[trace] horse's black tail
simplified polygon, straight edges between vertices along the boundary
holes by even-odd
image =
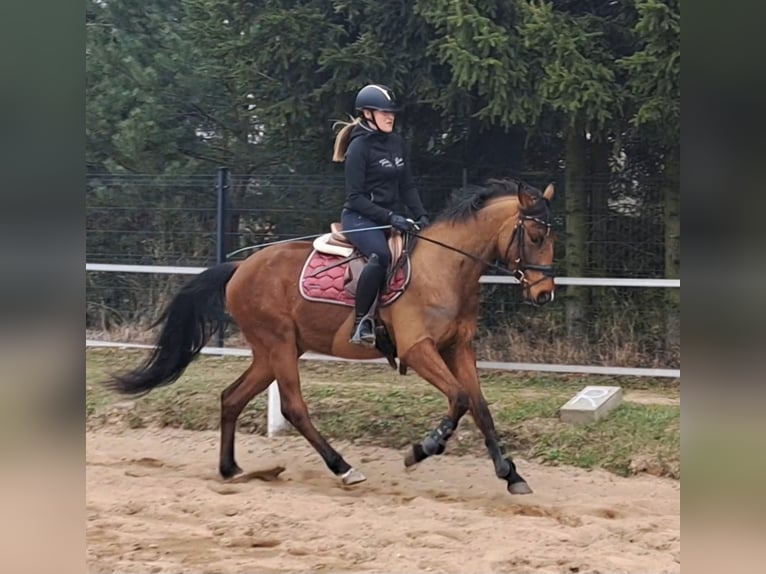
[[[175,296],[154,325],[165,323],[158,337],[154,350],[142,365],[127,373],[114,376],[104,385],[123,394],[137,394],[147,392],[157,387],[171,384],[179,378],[186,368],[199,353],[209,339],[226,321],[224,298],[225,298],[225,287],[237,268],[237,263],[224,263],[205,270],[185,285]]]

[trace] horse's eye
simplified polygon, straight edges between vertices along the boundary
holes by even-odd
[[[533,238],[532,237],[532,242],[536,245],[541,246],[544,240],[544,236],[541,235]]]

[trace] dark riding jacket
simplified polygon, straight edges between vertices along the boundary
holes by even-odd
[[[397,134],[380,132],[359,124],[352,131],[345,159],[346,189],[346,199],[344,207],[357,212],[381,225],[388,224],[400,198],[416,218],[426,215],[418,192],[412,179],[408,158],[405,153],[403,139]]]

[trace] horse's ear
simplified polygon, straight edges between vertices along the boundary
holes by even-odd
[[[545,189],[543,193],[543,197],[550,202],[555,194],[555,190],[554,185],[553,183],[549,183]]]
[[[530,210],[535,206],[537,199],[530,191],[528,187],[523,184],[519,186],[517,194],[520,204],[522,211],[526,211]]]

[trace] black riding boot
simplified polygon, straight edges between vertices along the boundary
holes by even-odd
[[[355,305],[355,321],[350,342],[368,347],[375,347],[374,321],[373,317],[367,316],[385,277],[386,270],[379,262],[377,255],[372,254],[361,273],[357,285]]]

